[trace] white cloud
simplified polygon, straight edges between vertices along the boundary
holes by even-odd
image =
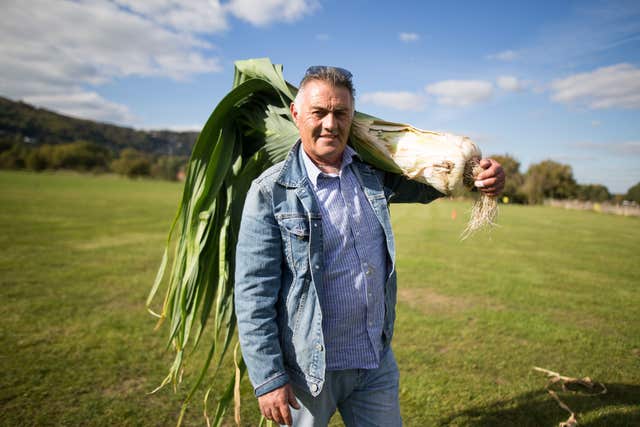
[[[499,88],[507,91],[514,92],[521,91],[525,89],[525,84],[516,77],[512,76],[500,76],[496,79],[496,83]]]
[[[90,117],[94,119],[107,122],[132,124],[136,121],[136,117],[132,114],[126,106],[108,101],[95,92],[89,92],[82,90],[77,90],[76,92],[70,93],[42,95],[25,97],[26,102],[38,105],[45,105],[50,109],[61,112],[67,115],[82,118]]]
[[[510,62],[514,61],[519,58],[519,54],[516,52],[512,50],[507,50],[492,54],[491,54],[487,56],[487,59],[497,60],[506,62]]]
[[[174,0],[94,0],[60,0],[53,2],[45,0],[33,0],[26,4],[18,0],[4,0],[0,20],[0,94],[15,99],[22,99],[69,114],[101,120],[130,122],[133,118],[127,107],[101,98],[96,92],[96,87],[119,78],[134,76],[146,77],[153,76],[183,80],[197,74],[222,71],[220,60],[212,52],[214,48],[202,35],[223,31],[228,28],[228,16],[235,15],[257,25],[278,21],[292,21],[316,9],[316,0],[269,0],[261,1],[235,0],[223,5],[217,0],[192,0],[185,2]],[[69,101],[63,101],[65,94]]]
[[[197,0],[179,2],[174,0],[114,0],[114,2],[123,8],[152,21],[172,28],[179,31],[189,33],[210,33],[222,31],[228,28],[225,12],[223,7],[218,0],[211,0],[207,1]]]
[[[33,0],[27,8],[19,1],[9,1],[3,4],[0,32],[3,41],[0,47],[0,93],[15,99],[20,99],[76,116],[101,120],[130,123],[134,118],[127,107],[106,100],[98,95],[91,87],[109,82],[116,78],[131,76],[162,76],[181,80],[197,73],[212,72],[221,70],[218,59],[206,55],[212,46],[204,40],[181,30],[180,26],[188,26],[187,12],[181,7],[172,7],[177,14],[173,17],[170,9],[162,9],[164,13],[159,12],[161,2],[149,3],[148,8],[157,7],[155,13],[139,10],[120,2],[120,6],[109,2],[81,2],[61,1],[54,3],[42,0]],[[202,30],[203,23],[195,26]],[[196,16],[195,8],[190,16]],[[182,24],[177,16],[182,16]],[[165,7],[172,8],[168,2]]]
[[[424,97],[416,93],[400,91],[398,92],[384,92],[375,92],[365,93],[360,96],[360,101],[365,104],[368,104],[391,108],[403,111],[421,111],[424,107],[425,101]]]
[[[249,22],[257,26],[265,26],[271,23],[280,21],[291,22],[313,13],[318,9],[320,5],[317,0],[231,0],[226,6],[229,11],[238,18]]]
[[[551,85],[553,91],[552,100],[558,102],[569,104],[585,105],[592,109],[620,108],[635,109],[640,108],[640,69],[630,64],[623,63],[600,68],[590,72],[576,74],[563,79],[554,80]]]
[[[400,32],[398,36],[400,40],[407,43],[412,42],[418,41],[420,38],[419,34],[412,32]]]
[[[478,80],[446,80],[429,85],[425,88],[428,93],[437,97],[438,104],[456,107],[464,107],[483,102],[489,100],[493,94],[493,86],[491,82]]]

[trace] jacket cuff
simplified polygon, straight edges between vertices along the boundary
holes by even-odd
[[[256,398],[283,386],[289,382],[289,375],[285,372],[280,372],[265,381],[261,384],[255,387],[254,391]]]

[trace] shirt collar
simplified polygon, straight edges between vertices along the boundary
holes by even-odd
[[[316,190],[318,176],[322,175],[335,177],[336,176],[340,176],[343,170],[353,162],[353,157],[358,155],[354,149],[347,145],[344,151],[340,170],[340,174],[328,174],[321,171],[309,157],[302,146],[300,148],[300,154],[306,170],[307,175],[313,186]]]

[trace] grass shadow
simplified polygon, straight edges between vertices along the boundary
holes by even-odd
[[[450,416],[439,421],[440,426],[462,426],[477,427],[516,426],[520,427],[535,426],[556,426],[568,418],[569,413],[559,407],[555,400],[544,389],[523,394],[512,399],[498,401],[457,412]],[[560,398],[577,414],[580,427],[640,426],[640,386],[632,384],[606,384],[608,392],[602,395],[593,396],[577,393],[559,393]]]

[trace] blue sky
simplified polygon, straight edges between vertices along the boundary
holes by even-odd
[[[408,122],[420,128],[466,134],[477,142],[485,155],[509,153],[520,161],[523,173],[529,165],[549,158],[571,165],[578,183],[602,183],[614,192],[624,192],[640,180],[640,1],[438,1],[397,1],[391,2],[312,0],[196,0],[189,1],[157,0],[68,1],[60,0],[4,0],[0,20],[0,94],[76,116],[141,128],[198,129],[232,84],[234,60],[266,56],[284,65],[286,79],[297,84],[308,65],[325,64],[342,66],[352,71],[357,89],[356,109],[390,120]]]

